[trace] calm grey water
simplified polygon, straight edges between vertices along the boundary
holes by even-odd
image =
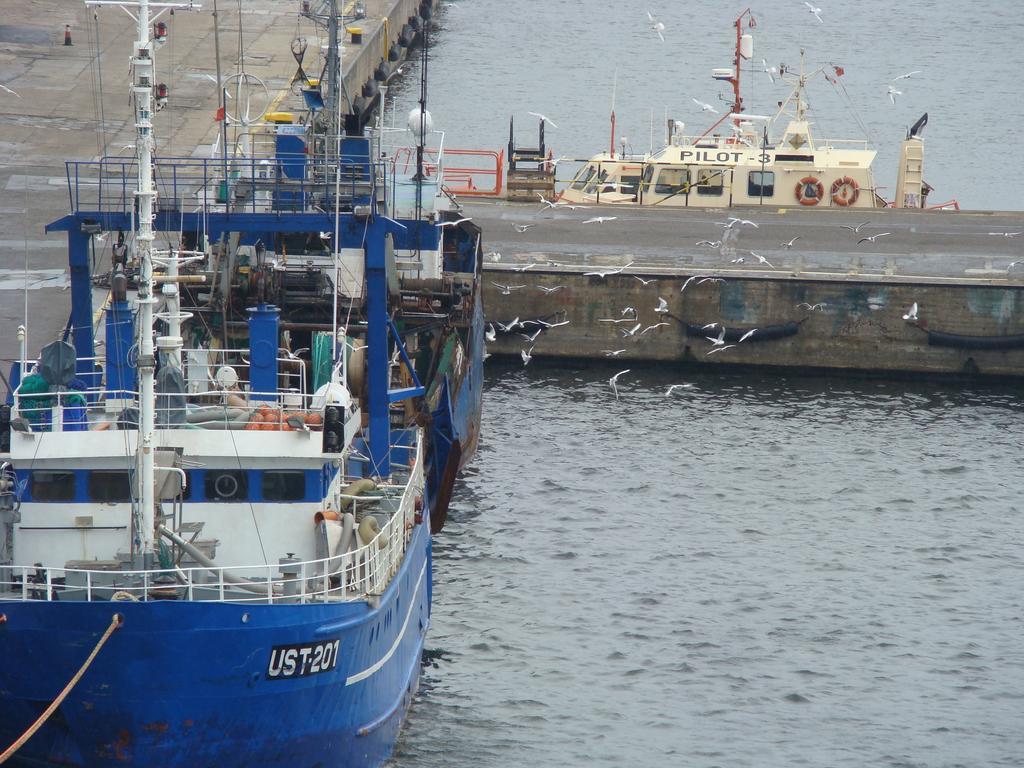
[[[1018,388],[977,388],[856,380],[682,374],[666,368],[637,369],[621,378],[623,398],[617,403],[606,382],[619,366],[576,370],[531,366],[489,366],[481,451],[458,491],[448,526],[435,541],[435,603],[423,686],[397,747],[396,768],[543,766],[1024,766],[1024,517],[1018,491],[1024,412]],[[451,146],[501,148],[510,113],[544,112],[560,126],[547,135],[557,154],[585,156],[605,145],[614,71],[620,128],[639,152],[649,147],[652,109],[657,140],[665,111],[695,127],[703,126],[690,97],[712,102],[719,91],[707,70],[729,64],[732,19],[742,7],[718,0],[650,6],[667,27],[664,46],[647,30],[645,6],[576,1],[456,0],[443,8],[431,56],[430,109]],[[1024,170],[1013,156],[1010,131],[1024,122],[1017,78],[1024,67],[1024,26],[1012,3],[865,2],[824,6],[820,26],[800,2],[772,3],[757,16],[755,61],[795,63],[801,42],[811,61],[831,60],[847,68],[843,81],[880,151],[875,171],[881,184],[894,185],[897,141],[921,112],[928,111],[926,173],[939,201],[954,197],[970,208],[1022,208],[1009,173]],[[856,124],[827,84],[811,93],[823,136],[857,138]],[[747,106],[757,112],[785,93],[757,72]],[[396,90],[399,115],[413,106],[416,66]],[[919,68],[895,105],[885,95],[889,78]],[[669,383],[693,384],[666,398]]]
[[[621,377],[622,401],[616,402],[606,381],[617,367],[582,370],[514,366],[489,368],[482,449],[460,490],[448,526],[435,541],[435,601],[424,687],[400,741],[396,766],[996,766],[1024,766],[1023,523],[1017,482],[1024,409],[1016,391],[821,379],[689,376],[648,367]],[[694,384],[666,398],[669,383]]]

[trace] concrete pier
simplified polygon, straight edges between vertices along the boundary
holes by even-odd
[[[465,213],[484,228],[488,281],[485,296],[488,318],[498,323],[531,319],[571,322],[544,332],[532,343],[518,334],[532,335],[541,325],[498,334],[489,352],[516,356],[531,345],[536,358],[604,359],[611,350],[619,360],[643,360],[705,365],[773,366],[798,369],[942,375],[1024,376],[1024,263],[1024,235],[1006,236],[1024,230],[1024,213],[936,213],[884,210],[859,214],[784,210],[687,211],[613,207],[539,212],[539,206],[466,202]],[[734,224],[724,246],[697,246],[698,241],[721,241],[728,216],[746,217],[758,226]],[[729,331],[724,344],[736,346],[709,354],[722,325]],[[585,218],[613,215],[614,221],[584,224]],[[627,266],[620,272],[602,277],[593,273]],[[903,320],[916,302],[918,320]],[[758,331],[742,343],[737,338],[756,327]],[[495,284],[518,287],[505,295]],[[860,238],[884,232],[874,243]],[[663,297],[667,312],[655,312]],[[513,225],[534,224],[520,233]],[[865,223],[859,232],[843,229]]]
[[[134,143],[132,108],[128,100],[127,64],[135,34],[134,21],[118,7],[107,6],[95,11],[77,0],[12,0],[4,3],[0,31],[0,84],[14,92],[0,91],[0,227],[0,361],[12,361],[19,353],[14,330],[23,322],[27,300],[29,356],[58,335],[67,322],[70,305],[67,275],[67,244],[64,236],[43,234],[44,225],[69,212],[65,160],[91,160],[103,155],[131,157]],[[202,11],[164,14],[169,36],[156,55],[159,81],[169,85],[168,106],[154,116],[157,155],[210,157],[219,130],[212,0],[202,0]],[[319,74],[318,38],[311,22],[298,16],[300,0],[242,0],[240,19],[238,2],[218,0],[222,77],[243,70],[260,78],[269,92],[267,111],[301,103],[289,88],[298,66],[290,48],[296,35],[307,38],[304,68],[311,77]],[[382,60],[393,70],[400,62],[388,62],[388,53],[410,17],[418,13],[419,0],[365,0],[366,18],[352,23],[363,31],[358,45],[346,33],[343,64],[346,89],[354,100]],[[95,273],[109,269],[110,239],[95,242]],[[72,45],[64,45],[65,26],[70,26]],[[100,308],[106,292],[97,294],[93,306]],[[354,2],[338,2],[350,13]]]

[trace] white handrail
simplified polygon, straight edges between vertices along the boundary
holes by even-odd
[[[300,574],[293,578],[276,576],[274,572],[282,567],[279,563],[244,566],[202,566],[153,570],[107,570],[36,566],[2,566],[0,573],[10,575],[0,578],[0,597],[27,600],[54,600],[58,591],[82,591],[84,601],[119,599],[143,601],[162,599],[203,600],[203,594],[215,593],[217,602],[299,602],[304,603],[331,600],[358,600],[383,593],[398,569],[416,524],[416,500],[423,492],[422,443],[417,438],[415,463],[394,512],[371,542],[343,554],[288,564]],[[262,590],[246,591],[238,586],[239,579]],[[68,585],[69,575],[82,583]],[[373,498],[388,500],[387,496]]]

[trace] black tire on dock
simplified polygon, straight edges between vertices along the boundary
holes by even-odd
[[[401,50],[402,46],[400,46],[397,42],[391,46],[388,53],[388,62],[398,62],[401,58],[402,55]]]
[[[378,82],[386,82],[389,75],[389,69],[383,58],[375,69],[373,75],[374,80]]]
[[[368,99],[372,99],[379,91],[379,85],[375,79],[368,79],[363,85],[361,90],[362,96]]]

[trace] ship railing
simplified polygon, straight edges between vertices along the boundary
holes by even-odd
[[[326,402],[324,396],[301,392],[296,389],[281,389],[271,392],[256,391],[244,386],[226,387],[211,386],[207,388],[188,392],[156,393],[155,424],[158,429],[216,429],[274,431],[318,431],[322,429],[322,415]],[[64,390],[34,394],[15,393],[11,417],[21,419],[15,428],[32,433],[138,429],[139,392],[131,390]]]
[[[388,168],[384,162],[369,163],[364,157],[342,157],[340,163],[297,155],[232,157],[226,164],[219,158],[160,157],[154,161],[154,183],[157,189],[157,211],[166,213],[222,212],[229,203],[232,212],[252,213],[333,210],[336,190],[342,210],[357,202],[384,195],[386,186],[381,182]],[[98,161],[67,161],[66,169],[71,211],[128,215],[134,210],[137,182],[137,165],[135,159],[108,157]]]
[[[378,486],[383,496],[351,498],[355,504],[390,505],[390,517],[371,540],[352,550],[329,557],[303,561],[288,557],[279,562],[246,566],[174,566],[150,570],[114,570],[39,566],[0,566],[0,599],[44,601],[202,601],[265,604],[304,604],[366,600],[382,596],[399,569],[415,528],[423,497],[422,446],[418,440],[407,484]]]

